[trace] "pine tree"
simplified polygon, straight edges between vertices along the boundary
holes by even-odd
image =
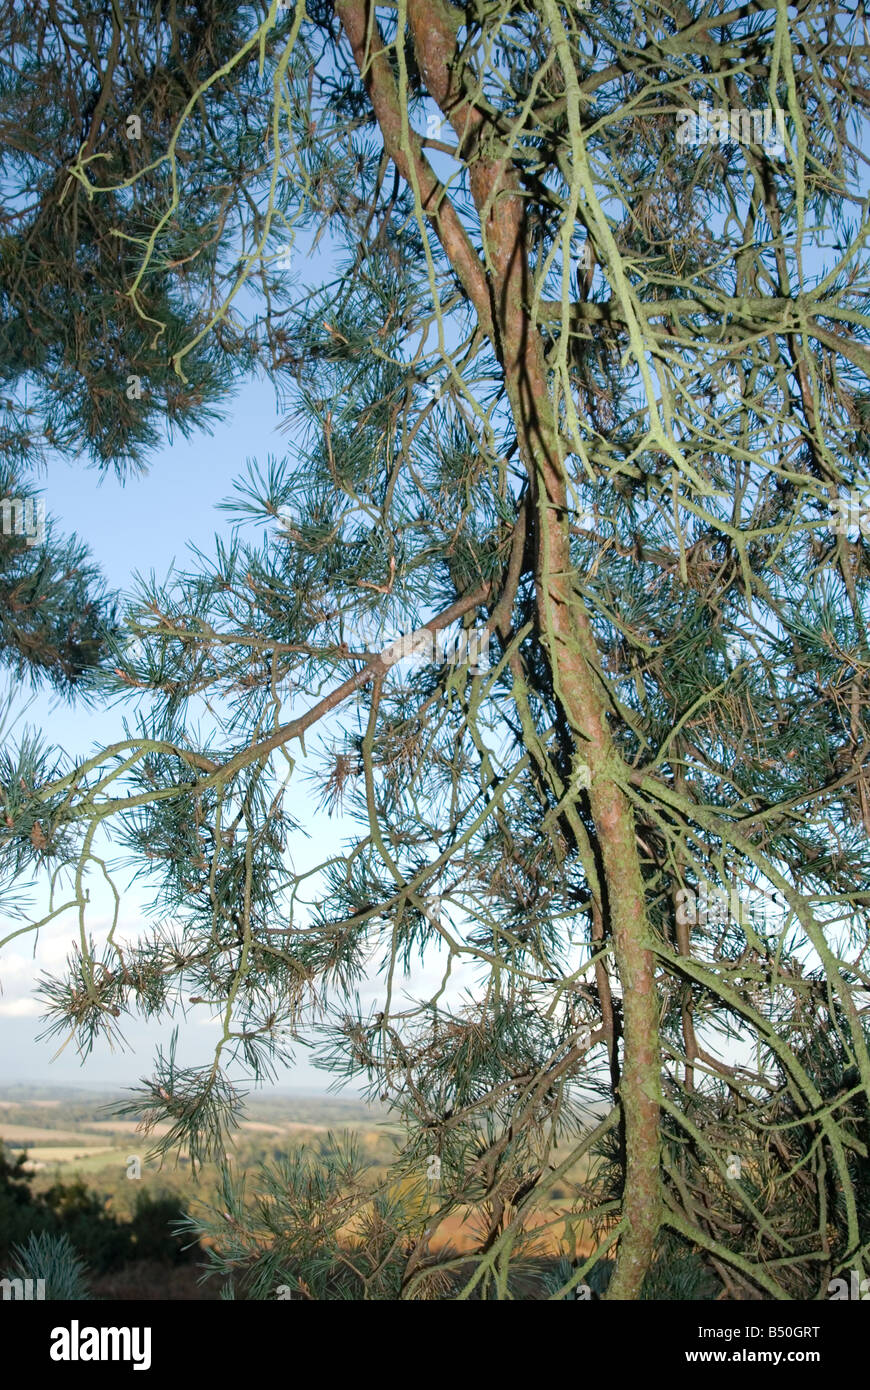
[[[856,135],[867,121],[869,43],[856,41],[856,16],[821,3],[719,11],[708,5],[535,4],[336,0],[335,8],[237,7],[237,64],[206,45],[181,106],[149,137],[160,168],[137,164],[105,122],[68,165],[96,220],[130,208],[130,266],[94,248],[96,287],[125,283],[142,329],[159,324],[160,380],[213,396],[219,373],[260,360],[288,401],[288,457],[250,468],[231,505],[238,529],[188,574],[134,596],[114,684],[136,702],[138,726],[87,767],[18,784],[7,771],[5,852],[21,873],[35,860],[87,862],[92,827],[105,824],[160,886],[152,928],[141,941],[73,952],[68,978],[44,982],[53,1028],[88,1046],[129,1008],[153,1017],[202,1000],[225,1019],[214,1059],[183,1069],[170,1048],[130,1102],[196,1160],[221,1149],[242,1105],[226,1063],[271,1076],[324,1009],[322,1063],[337,1076],[359,1076],[403,1118],[405,1141],[392,1181],[412,1183],[437,1166],[423,1221],[383,1204],[366,1240],[372,1256],[388,1230],[405,1267],[361,1261],[405,1297],[438,1296],[437,1277],[461,1275],[458,1297],[508,1297],[532,1218],[567,1184],[574,1284],[595,1273],[607,1299],[697,1295],[714,1277],[730,1296],[804,1297],[868,1256],[863,1193],[870,1055],[859,1003],[866,975],[869,800],[867,773],[868,224]],[[241,1191],[229,1187],[227,1256],[262,1293],[276,1276],[329,1279],[329,1250],[302,1250],[288,1227],[277,1264]],[[304,873],[293,866],[300,798],[313,794],[359,827],[345,852]],[[336,276],[291,300],[262,262],[278,238],[328,247]],[[440,945],[447,985],[458,964],[476,962],[475,990],[406,1001],[400,972]],[[426,1244],[434,1223],[459,1210],[474,1212],[481,1238],[470,1268]],[[354,1165],[317,1179],[325,1213],[357,1183]],[[108,455],[144,441],[146,414],[97,443]],[[126,78],[102,67],[103,109],[130,99]],[[208,28],[222,6],[178,6],[179,45],[194,12]],[[360,1008],[358,982],[380,977],[380,1008]],[[820,1026],[837,1036],[828,1056],[806,1041]]]
[[[85,1300],[90,1298],[86,1281],[86,1267],[77,1254],[67,1235],[31,1234],[26,1243],[13,1249],[13,1263],[4,1277],[11,1280],[31,1281],[34,1286],[42,1285],[38,1297],[52,1301]]]
[[[37,686],[46,684],[63,693],[91,694],[96,670],[109,653],[111,640],[118,632],[114,602],[86,548],[76,537],[62,538],[57,533],[36,488],[0,466],[0,514],[4,522],[0,537],[0,659],[18,681]]]
[[[93,700],[99,670],[111,656],[119,632],[115,603],[88,551],[76,536],[60,536],[39,492],[6,465],[0,463],[0,664],[11,677],[0,702],[0,813],[10,827],[12,804],[27,800],[41,781],[59,771],[62,761],[45,746],[45,739],[27,732],[15,739],[10,732],[21,688],[48,688],[81,704]],[[21,856],[13,850],[0,864],[0,896],[6,916],[20,918],[30,901],[20,877]],[[38,856],[45,845],[40,815],[35,807],[29,823],[29,853]]]
[[[0,14],[0,44],[8,57],[0,90],[0,159],[6,195],[0,239],[0,381],[8,394],[1,448],[15,461],[87,455],[99,468],[138,469],[169,429],[187,433],[214,420],[232,396],[233,371],[252,364],[251,348],[228,316],[186,359],[195,384],[176,372],[172,357],[213,318],[203,300],[221,261],[221,249],[234,241],[233,200],[256,171],[270,98],[258,80],[256,51],[239,56],[252,11],[229,0],[176,4],[132,2],[121,8],[83,0],[65,11],[6,4]],[[173,145],[172,162],[165,157],[180,118],[197,110]],[[116,188],[110,196],[92,197],[92,178]],[[191,100],[202,84],[208,83],[208,109]],[[147,247],[151,263],[140,278],[139,263]]]

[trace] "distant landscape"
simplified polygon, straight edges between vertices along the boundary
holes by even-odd
[[[113,1113],[128,1097],[107,1090],[11,1085],[0,1088],[0,1269],[8,1262],[10,1251],[35,1229],[67,1232],[87,1267],[90,1296],[100,1299],[213,1299],[221,1296],[221,1281],[208,1274],[203,1246],[174,1234],[176,1222],[200,1203],[212,1203],[220,1191],[221,1175],[217,1162],[203,1164],[194,1174],[184,1154],[160,1162],[151,1149],[166,1127],[158,1124],[146,1140],[136,1120]],[[401,1129],[384,1110],[354,1099],[271,1092],[248,1095],[244,1115],[224,1155],[231,1174],[244,1174],[251,1193],[256,1187],[259,1168],[301,1149],[309,1157],[326,1158],[352,1135],[361,1152],[373,1187],[386,1177],[400,1147]],[[479,1246],[480,1232],[473,1214],[459,1209],[433,1230],[432,1251],[469,1252]],[[565,1189],[554,1187],[549,1207],[535,1218],[534,1248],[548,1265],[566,1250],[559,1201]]]
[[[65,1216],[76,1215],[79,1234],[86,1227],[86,1218],[100,1210],[117,1224],[132,1222],[138,1210],[148,1212],[149,1237],[157,1255],[119,1261],[116,1242],[99,1241],[98,1260],[89,1262],[93,1296],[107,1298],[217,1298],[215,1281],[202,1283],[203,1266],[171,1236],[170,1222],[196,1198],[208,1202],[216,1192],[219,1174],[216,1164],[206,1164],[194,1177],[186,1156],[161,1163],[149,1155],[154,1138],[144,1139],[134,1119],[114,1117],[112,1111],[127,1097],[107,1090],[11,1085],[0,1088],[0,1147],[7,1168],[18,1162],[32,1194],[39,1199],[61,1197],[55,1208]],[[318,1152],[326,1151],[331,1137],[352,1132],[364,1150],[374,1176],[385,1170],[395,1149],[395,1129],[382,1114],[358,1100],[271,1093],[249,1095],[245,1115],[226,1155],[231,1169],[248,1172],[300,1145]],[[6,1259],[11,1245],[22,1237],[0,1213],[0,1263]],[[158,1124],[155,1136],[166,1130]]]

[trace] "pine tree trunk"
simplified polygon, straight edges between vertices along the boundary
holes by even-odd
[[[542,637],[550,658],[554,688],[576,740],[576,751],[591,769],[590,799],[604,870],[605,911],[624,997],[624,1055],[620,1091],[624,1127],[625,1181],[618,1263],[607,1297],[614,1299],[636,1299],[652,1259],[660,1218],[660,1071],[659,1016],[654,984],[654,957],[649,945],[643,880],[636,847],[632,809],[618,782],[627,769],[612,744],[598,669],[597,649],[587,613],[571,581],[566,480],[540,334],[531,319],[525,204],[510,158],[502,158],[481,113],[465,100],[456,75],[455,13],[440,0],[409,0],[408,13],[417,59],[427,88],[467,150],[476,149],[469,161],[469,178],[488,258],[485,272],[413,135],[405,139],[398,91],[367,0],[338,0],[337,8],[379,122],[387,150],[402,175],[419,196],[502,364],[519,446],[534,503],[537,599]]]

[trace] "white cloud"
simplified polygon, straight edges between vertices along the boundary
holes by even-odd
[[[34,998],[26,996],[6,1001],[0,1001],[0,1017],[16,1018],[29,1017],[40,1017],[43,1011],[43,1006]]]

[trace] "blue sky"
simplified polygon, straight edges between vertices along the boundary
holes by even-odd
[[[243,472],[246,459],[292,450],[292,441],[282,429],[273,389],[267,382],[249,382],[235,396],[224,423],[189,440],[177,439],[153,456],[148,473],[120,484],[115,477],[57,459],[39,481],[49,514],[64,534],[73,532],[86,541],[111,586],[124,591],[137,570],[164,578],[175,563],[187,568],[190,543],[209,552],[215,532],[228,533],[231,519],[215,507],[231,493],[233,481]],[[0,966],[0,1048],[2,1081],[107,1083],[134,1084],[139,1076],[150,1073],[156,1042],[166,1045],[171,1029],[133,1020],[123,1024],[132,1051],[113,1052],[102,1042],[83,1067],[71,1044],[52,1062],[58,1043],[34,1041],[42,1026],[32,995],[33,982],[41,969],[60,970],[75,929],[75,919],[71,915],[43,930],[34,961],[31,937],[22,937],[5,949]],[[46,738],[74,757],[121,736],[122,710],[74,706],[46,693],[32,698],[24,691],[18,704],[27,723],[41,728]],[[180,1022],[179,1059],[186,1063],[207,1061],[216,1031],[204,1018]],[[299,1066],[280,1083],[325,1091],[329,1078],[312,1069],[301,1049]],[[313,840],[296,848],[301,857],[312,854],[323,836],[336,837],[339,830],[322,816],[306,816]],[[146,897],[134,888],[123,895],[122,922],[133,928]],[[105,921],[105,909],[97,902],[96,926]]]
[[[104,475],[82,463],[53,459],[46,474],[33,479],[60,534],[76,533],[88,546],[111,588],[127,592],[137,572],[164,580],[172,568],[192,569],[191,546],[210,554],[215,533],[229,535],[233,518],[216,507],[228,498],[250,459],[264,463],[268,455],[293,455],[294,441],[270,383],[253,379],[239,386],[223,421],[187,440],[177,437],[151,456],[147,473],[120,484],[112,471]],[[60,976],[77,930],[77,919],[69,913],[41,930],[35,954],[32,935],[19,937],[0,954],[0,1082],[65,1083],[130,1085],[150,1074],[157,1045],[167,1047],[173,1024],[158,1026],[135,1019],[121,1019],[129,1050],[114,1052],[102,1041],[82,1066],[72,1042],[56,1058],[57,1041],[35,1041],[44,1026],[33,990],[41,971]],[[124,709],[73,706],[49,694],[21,691],[17,707],[23,722],[41,729],[46,739],[76,759],[122,737]],[[347,838],[348,826],[315,810],[301,764],[293,780],[302,804],[293,808],[305,830],[290,847],[296,869],[317,865]],[[335,274],[335,250],[326,236],[314,252],[309,231],[298,228],[286,264],[297,293],[331,281]],[[196,1008],[179,1025],[178,1061],[184,1065],[209,1063],[219,1029]],[[331,1077],[311,1067],[306,1050],[299,1048],[295,1068],[277,1078],[279,1086],[326,1091]],[[135,885],[123,892],[119,937],[135,935],[148,899],[147,890]],[[88,924],[99,947],[111,922],[111,896],[94,880],[90,886],[93,915]],[[405,985],[417,998],[438,988],[443,970],[443,956],[436,951]],[[361,1002],[378,1007],[384,985],[376,975],[360,987]],[[455,971],[463,985],[470,984],[470,970]],[[0,937],[7,934],[0,904]],[[21,732],[20,722],[10,730],[13,741]]]
[[[115,477],[58,460],[38,482],[58,529],[84,539],[111,586],[125,592],[135,572],[154,573],[162,580],[174,565],[187,568],[191,543],[209,554],[215,533],[228,535],[232,518],[216,507],[231,494],[233,481],[243,473],[247,459],[292,453],[293,441],[284,428],[271,384],[254,381],[243,386],[233,401],[225,422],[191,440],[177,440],[154,455],[148,472],[121,485]],[[57,1057],[58,1040],[36,1041],[44,1025],[33,987],[42,970],[59,975],[77,930],[77,918],[68,914],[42,929],[35,953],[33,936],[22,936],[5,948],[0,959],[0,1082],[131,1086],[152,1072],[157,1044],[167,1047],[174,1022],[157,1025],[134,1018],[121,1020],[128,1049],[114,1051],[102,1040],[83,1064],[71,1042]],[[22,690],[19,701],[20,716],[74,758],[123,736],[121,707],[91,709],[67,703],[45,692],[34,697]],[[350,827],[303,802],[295,811],[308,834],[299,834],[290,849],[297,869],[315,865],[340,846]],[[204,1010],[194,1008],[179,1024],[178,1061],[185,1066],[209,1063],[219,1031]],[[277,1086],[324,1093],[333,1078],[311,1066],[308,1049],[299,1047],[293,1067],[279,1074]],[[115,880],[122,891],[119,938],[137,933],[149,892],[138,885],[125,889],[124,873]],[[438,988],[444,966],[444,954],[435,951],[403,986],[417,998]],[[111,896],[92,880],[90,926],[99,945],[110,925]],[[383,999],[383,980],[375,974],[359,988],[363,1006]],[[471,984],[471,968],[455,970],[456,987]],[[308,796],[306,779],[294,779],[300,798]]]

